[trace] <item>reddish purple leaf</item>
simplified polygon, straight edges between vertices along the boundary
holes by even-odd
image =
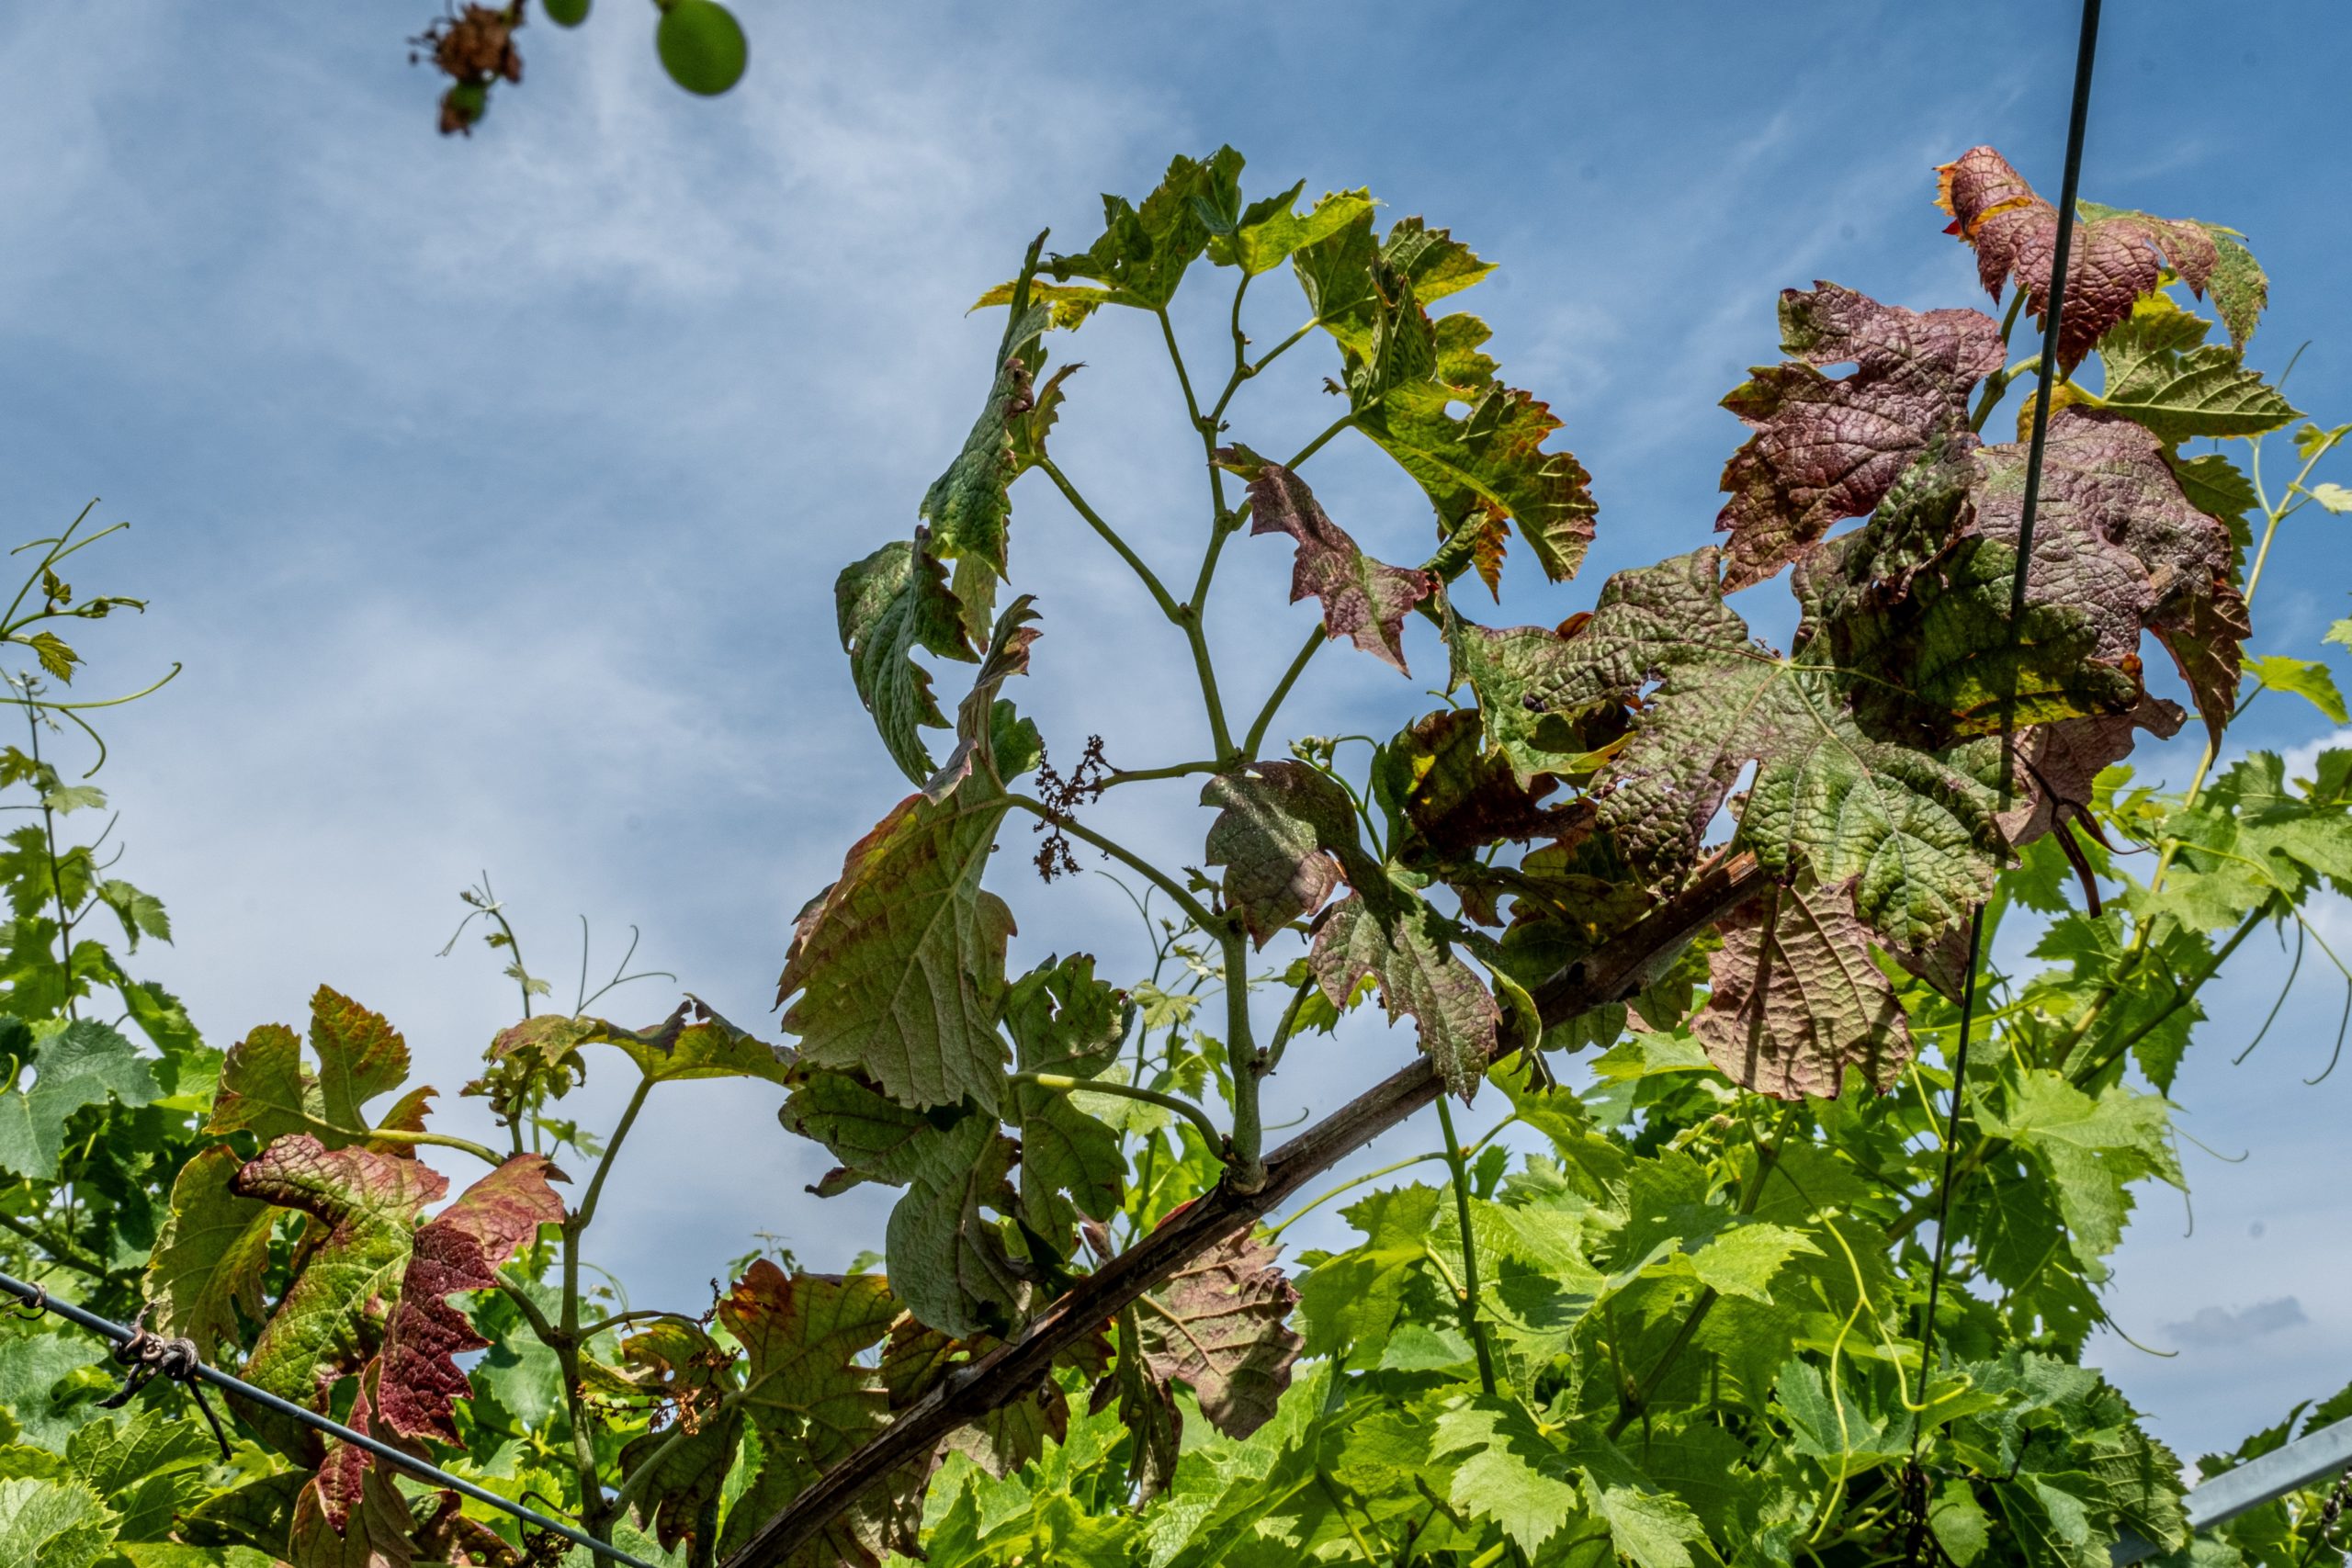
[[[2251,256],[2227,231],[2195,220],[2165,219],[2080,203],[2069,256],[2059,347],[2060,367],[2072,370],[2109,329],[2131,315],[2134,300],[2157,289],[2167,265],[2200,297],[2211,288],[2234,343],[2242,345],[2267,298],[2267,283]],[[1980,145],[1939,169],[1938,205],[1954,219],[1948,230],[1975,248],[1980,281],[1996,299],[2007,280],[2022,288],[2037,322],[2046,317],[2059,215],[1994,148]]]
[[[1434,583],[1426,572],[1385,564],[1363,553],[1350,536],[1332,522],[1298,475],[1274,463],[1261,461],[1244,448],[1223,448],[1217,454],[1219,461],[1249,480],[1253,535],[1284,533],[1296,543],[1291,602],[1313,597],[1321,604],[1326,634],[1334,640],[1343,637],[1407,673],[1401,641],[1403,616],[1433,591]]]
[[[1820,281],[1813,291],[1784,290],[1780,303],[1783,349],[1794,358],[1758,371],[1723,403],[1758,432],[1726,463],[1720,487],[1731,495],[1715,525],[1731,536],[1724,587],[1728,592],[1765,579],[1809,550],[1838,520],[1871,513],[1917,457],[1939,437],[1967,439],[1967,397],[1976,382],[2001,367],[2004,355],[1996,323],[1973,309],[1919,313],[1883,304],[1834,284]],[[1857,368],[1842,380],[1824,377],[1818,367],[1849,362]]]
[[[416,1235],[401,1296],[388,1324],[382,1351],[381,1414],[388,1427],[402,1435],[458,1442],[451,1401],[471,1391],[454,1357],[489,1345],[446,1299],[455,1293],[496,1288],[496,1269],[534,1239],[540,1225],[562,1223],[565,1206],[547,1182],[563,1178],[542,1155],[517,1155],[475,1184]]]

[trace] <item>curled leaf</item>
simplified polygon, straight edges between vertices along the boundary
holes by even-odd
[[[2109,329],[2129,316],[2136,300],[2160,288],[2167,266],[2201,297],[2210,288],[2236,349],[2242,349],[2267,301],[2267,280],[2233,231],[2192,220],[2167,220],[2086,202],[2077,204],[2077,222],[2071,243],[2059,344],[2059,367],[2071,370]],[[1939,169],[1938,206],[1954,219],[1949,230],[1975,249],[1980,281],[1996,299],[2007,280],[2023,288],[2037,321],[2047,316],[2059,215],[1994,148],[1980,145]]]
[[[1257,459],[1244,448],[1224,448],[1218,454],[1219,461],[1245,476],[1252,506],[1251,534],[1283,533],[1296,543],[1291,597],[1293,604],[1311,596],[1321,604],[1326,634],[1334,641],[1345,637],[1360,649],[1408,673],[1401,642],[1403,617],[1435,588],[1426,572],[1386,565],[1361,552],[1351,536],[1331,521],[1300,477],[1279,465]]]

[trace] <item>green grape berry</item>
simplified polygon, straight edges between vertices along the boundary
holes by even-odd
[[[728,91],[741,78],[747,62],[747,41],[735,17],[716,0],[668,0],[657,28],[656,48],[666,72],[683,89],[712,96]]]
[[[471,128],[481,119],[487,109],[488,84],[480,82],[463,82],[452,85],[444,96],[441,104],[439,129],[442,135],[460,133],[470,135]]]
[[[542,9],[548,20],[565,28],[577,27],[585,20],[590,13],[592,0],[542,0]]]

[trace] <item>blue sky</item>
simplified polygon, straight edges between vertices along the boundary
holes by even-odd
[[[77,586],[152,597],[149,615],[97,628],[91,689],[187,672],[107,726],[130,874],[167,899],[182,933],[152,964],[223,1043],[331,983],[391,1015],[432,1080],[453,1091],[512,1004],[485,953],[435,957],[481,866],[515,909],[534,968],[569,977],[584,912],[604,952],[638,923],[641,954],[743,1022],[764,1020],[794,913],[901,788],[854,700],[831,628],[834,572],[907,527],[980,400],[998,323],[963,312],[1044,225],[1073,249],[1093,234],[1098,190],[1145,191],[1170,153],[1239,146],[1253,190],[1369,186],[1390,211],[1449,224],[1503,270],[1471,295],[1508,378],[1550,400],[1603,508],[1585,580],[1546,590],[1519,563],[1502,614],[1548,622],[1587,604],[1601,574],[1703,543],[1737,426],[1715,400],[1774,351],[1773,295],[1827,277],[1912,307],[1984,303],[1931,200],[1931,164],[1987,141],[2054,190],[2074,28],[2068,5],[1589,5],[789,6],[741,0],[754,60],[735,95],[695,102],[660,78],[644,7],[606,0],[585,29],[524,33],[527,73],[469,143],[433,135],[433,83],[403,57],[424,5],[184,6],[117,0],[102,30],[81,10],[16,6],[0,22],[0,200],[17,236],[0,255],[0,471],[15,535],[49,531],[95,495],[133,531],[85,557]],[[2178,1090],[2189,1131],[2241,1165],[2191,1154],[2195,1234],[2172,1193],[2151,1195],[2111,1295],[2121,1326],[2168,1360],[2107,1340],[2109,1371],[2192,1455],[2352,1376],[2338,1149],[2352,1069],[2312,1088],[2339,999],[2308,979],[2260,1054],[2229,1067],[2284,966],[2261,953],[2234,973]],[[2290,394],[2326,423],[2352,418],[2352,338],[2341,313],[2352,225],[2336,177],[2352,31],[2328,4],[2216,8],[2117,0],[2094,106],[2085,194],[2246,230],[2275,283],[2256,358],[2274,369],[2309,338]],[[802,1196],[823,1158],[776,1131],[773,1095],[702,1085],[656,1102],[605,1211],[606,1258],[641,1299],[688,1296],[762,1230],[828,1265],[879,1233],[874,1201]],[[1094,728],[1125,766],[1198,754],[1179,645],[1035,479],[1017,494],[1012,566],[1046,616],[1025,705],[1067,755]],[[1063,465],[1157,561],[1195,547],[1197,459],[1157,345],[1133,321],[1102,321],[1058,352],[1086,359],[1057,442]],[[1238,540],[1215,609],[1228,684],[1252,708],[1303,633],[1276,541]],[[2352,584],[2340,525],[2309,510],[2279,546],[2257,608],[2259,649],[2310,655]],[[1132,913],[1099,878],[1039,887],[1006,857],[1023,961],[1084,947],[1115,976],[1136,962]],[[1385,461],[1342,446],[1317,459],[1317,493],[1371,549],[1410,559],[1427,513]],[[1287,712],[1294,732],[1391,728],[1428,700],[1373,661],[1319,658]],[[1328,350],[1307,345],[1238,404],[1235,434],[1273,451],[1321,426]],[[1359,1032],[1284,1069],[1275,1117],[1334,1101],[1410,1047]],[[1169,860],[1195,859],[1201,823],[1181,784],[1102,820]],[[2308,744],[2324,722],[2273,697],[2249,716],[2245,744]],[[1300,314],[1281,277],[1254,292],[1250,330],[1272,342]],[[618,1084],[575,1097],[585,1118],[610,1120]],[[1211,307],[1186,324],[1204,357],[1223,330]],[[655,986],[616,1010],[667,1009]],[[1419,1146],[1411,1128],[1364,1157]]]

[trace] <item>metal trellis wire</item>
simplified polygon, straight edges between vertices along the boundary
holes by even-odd
[[[329,1435],[435,1486],[448,1489],[628,1568],[661,1567],[596,1539],[577,1528],[500,1495],[380,1440],[280,1397],[219,1369],[203,1363],[185,1341],[172,1341],[152,1354],[141,1354],[155,1339],[144,1327],[122,1325],[52,1296],[37,1285],[0,1273],[0,1288],[26,1306],[47,1312],[112,1341],[137,1382],[141,1371],[183,1382],[209,1418],[211,1413],[198,1391],[205,1383]]]

